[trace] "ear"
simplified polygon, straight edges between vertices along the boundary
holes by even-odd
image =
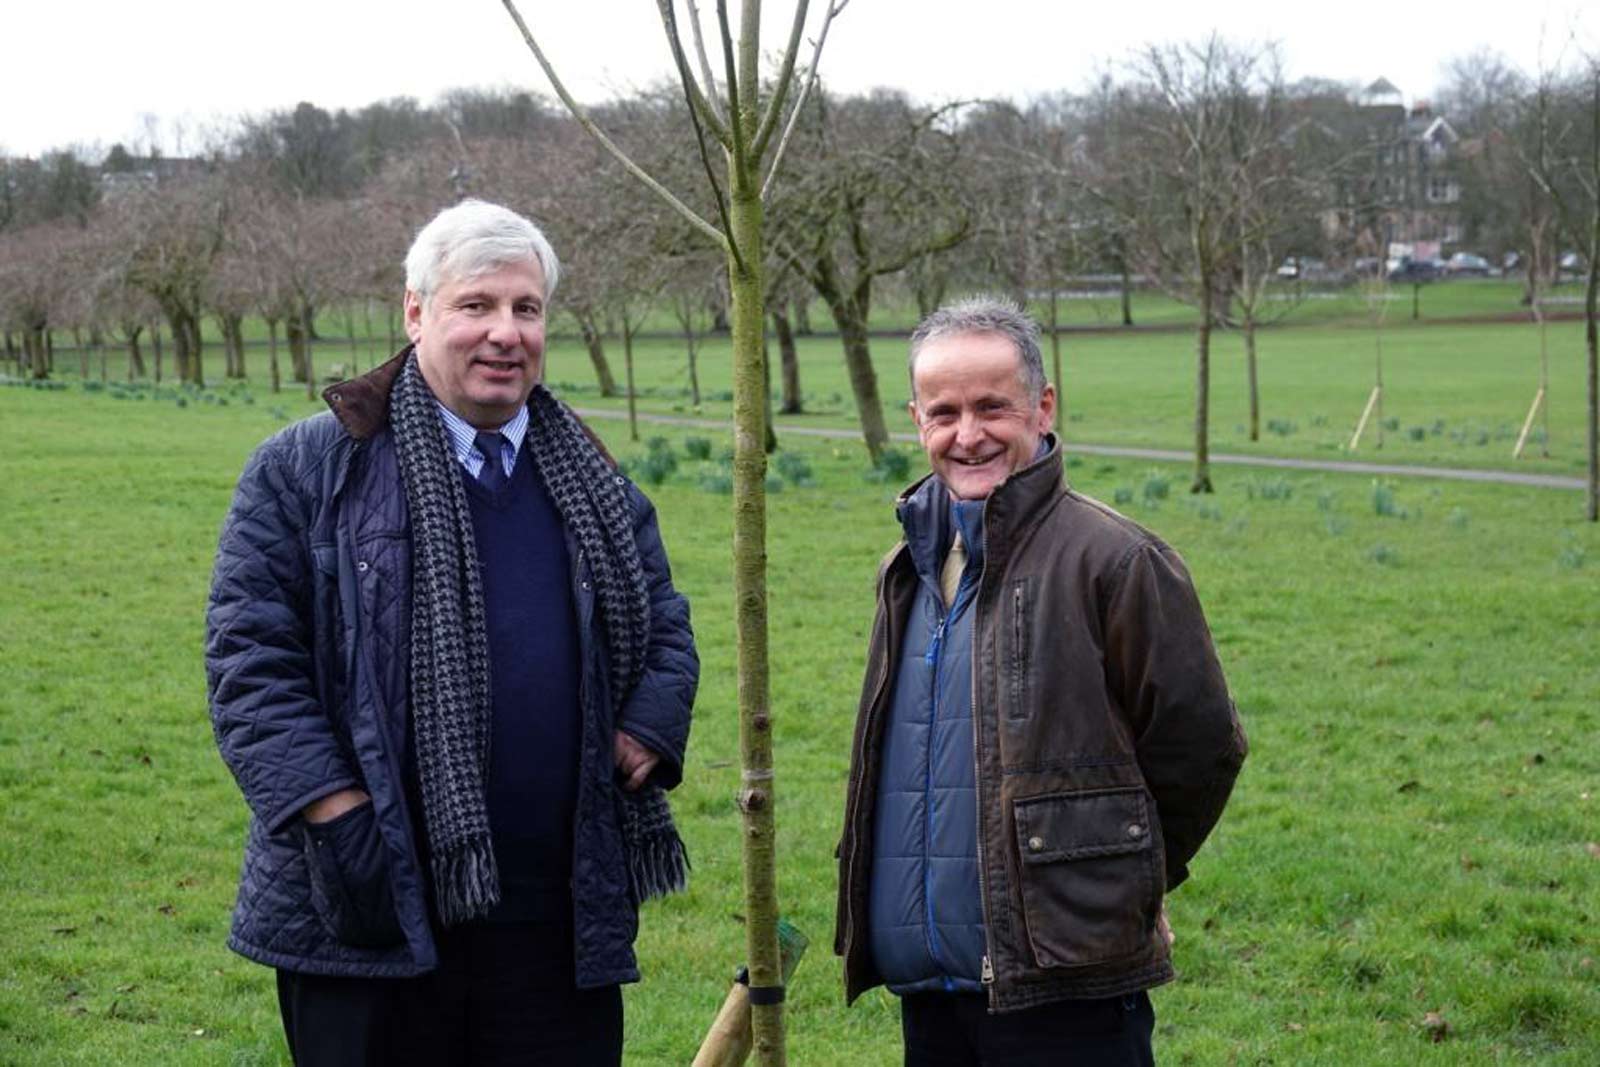
[[[420,341],[421,331],[421,324],[423,308],[422,301],[416,292],[408,288],[404,292],[403,313],[406,334],[413,343]]]
[[[907,409],[910,417],[920,433],[922,426],[922,420],[920,412],[914,399],[907,402]]]
[[[1050,431],[1054,426],[1054,418],[1057,398],[1055,389],[1053,384],[1047,382],[1041,392],[1038,408],[1040,423],[1039,429],[1041,433]]]

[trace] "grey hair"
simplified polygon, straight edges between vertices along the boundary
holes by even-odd
[[[405,258],[406,285],[425,306],[438,288],[447,282],[466,280],[507,265],[538,261],[544,278],[544,298],[547,304],[554,295],[561,270],[556,254],[541,230],[530,220],[505,207],[475,199],[467,199],[441,211],[419,231]]]
[[[988,295],[975,295],[942,306],[923,319],[911,334],[908,364],[913,399],[916,395],[915,368],[920,350],[931,341],[963,334],[988,334],[1001,336],[1011,341],[1018,355],[1019,377],[1031,400],[1038,401],[1047,383],[1040,345],[1040,328],[1036,321],[1011,300]]]

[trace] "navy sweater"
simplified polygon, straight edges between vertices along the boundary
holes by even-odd
[[[503,897],[490,921],[570,921],[574,815],[580,750],[580,659],[570,560],[560,516],[529,455],[520,456],[510,480],[494,495],[463,471],[482,569],[491,670],[492,724],[487,802]]]

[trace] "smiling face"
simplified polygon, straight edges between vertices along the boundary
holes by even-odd
[[[420,371],[435,396],[446,406],[478,429],[497,429],[513,417],[542,376],[545,335],[544,275],[536,260],[502,266],[464,280],[447,280],[424,302],[415,291],[406,291],[404,308],[407,333],[416,346]]]
[[[1041,440],[1052,424],[1055,402],[1054,386],[1046,384],[1038,397],[1032,397],[1020,376],[1020,360],[1014,343],[1003,335],[988,333],[962,333],[936,338],[925,343],[916,356],[914,375],[915,396],[909,407],[931,467],[955,499],[985,499],[1015,471],[1031,463]]]

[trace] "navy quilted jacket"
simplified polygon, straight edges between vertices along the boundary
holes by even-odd
[[[406,352],[370,374],[326,391],[332,410],[286,428],[259,447],[246,466],[221,534],[207,616],[206,661],[212,718],[218,745],[250,808],[249,831],[229,947],[258,962],[300,972],[360,976],[407,976],[433,969],[437,960],[413,827],[421,825],[402,778],[409,710],[407,698],[411,573],[408,514],[387,414],[388,395]],[[651,641],[644,677],[624,707],[612,708],[604,642],[590,572],[574,542],[569,544],[581,640],[582,754],[577,798],[573,890],[578,986],[585,988],[638,980],[633,949],[637,918],[625,866],[612,752],[614,728],[623,728],[662,756],[653,779],[669,789],[680,780],[698,669],[686,602],[673,588],[652,505],[628,483],[638,545],[651,590]],[[339,887],[327,874],[299,811],[321,797],[351,786],[370,792],[394,914],[366,927],[373,935],[340,940]]]

